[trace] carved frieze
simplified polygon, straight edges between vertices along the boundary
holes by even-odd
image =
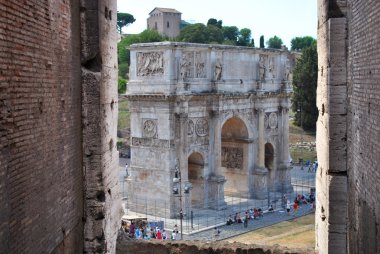
[[[192,77],[192,73],[191,69],[193,61],[193,54],[192,52],[190,53],[184,53],[182,56],[182,58],[180,64],[180,80],[184,81],[185,80]]]
[[[205,58],[201,52],[197,52],[195,55],[195,58],[196,78],[204,78],[206,77],[205,66]]]
[[[268,127],[272,129],[276,129],[278,125],[278,118],[277,113],[273,112],[269,114],[268,121]]]
[[[259,78],[257,79],[262,80],[264,80],[266,78],[267,70],[267,66],[266,59],[267,61],[267,56],[263,55],[260,55],[259,61],[258,66],[259,64]]]
[[[268,63],[268,72],[269,78],[273,78],[274,80],[275,76],[275,61],[274,57],[270,57]]]
[[[209,127],[207,119],[203,118],[201,118],[196,121],[195,130],[196,134],[201,137],[206,136],[208,135],[209,131]]]
[[[222,147],[221,151],[222,163],[222,167],[224,167],[232,169],[236,168],[241,169],[243,168],[243,148],[235,147]]]
[[[188,125],[187,130],[188,136],[193,136],[194,134],[194,123],[191,119],[189,120],[188,121]]]
[[[138,52],[137,55],[137,76],[145,76],[162,75],[164,72],[164,66],[163,53],[161,52],[147,52],[149,53]]]
[[[218,60],[215,65],[214,76],[214,80],[216,81],[220,81],[222,76],[222,65],[220,61],[221,60]]]
[[[155,139],[151,138],[144,138],[132,137],[132,146],[141,147],[146,147],[165,148],[173,148],[174,146],[174,141],[172,140]]]
[[[156,138],[157,136],[157,120],[155,119],[144,119],[143,122],[143,137],[152,138]]]
[[[290,62],[291,61],[287,60],[284,65],[285,75],[284,74],[284,79],[285,81],[289,81],[291,80],[291,76],[292,72],[291,69]]]

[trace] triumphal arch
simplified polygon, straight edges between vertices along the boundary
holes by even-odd
[[[162,42],[163,43],[136,44],[130,47],[130,80],[128,84],[127,96],[130,104],[131,126],[131,158],[129,187],[132,200],[155,200],[170,207],[170,214],[175,213],[177,198],[173,191],[180,184],[182,190],[192,189],[186,194],[188,206],[221,209],[225,206],[224,196],[244,195],[256,199],[266,199],[269,192],[292,193],[290,175],[288,141],[288,113],[290,105],[291,85],[291,75],[295,60],[294,55],[286,50],[261,49],[220,45],[209,45],[185,43]],[[181,174],[181,181],[177,181],[178,174],[178,170]]]

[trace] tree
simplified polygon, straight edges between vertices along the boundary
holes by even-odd
[[[208,39],[207,30],[205,25],[201,23],[197,23],[197,24],[190,25],[181,30],[179,35],[177,38],[178,41],[186,42],[199,43],[207,43]]]
[[[316,130],[316,123],[318,115],[318,110],[316,106],[316,94],[318,71],[318,59],[316,43],[315,41],[312,45],[302,50],[302,54],[301,58],[297,61],[293,73],[293,85],[292,106],[292,110],[296,112],[295,119],[297,125],[302,126],[306,130]],[[302,119],[302,125],[301,122],[301,117]]]
[[[270,48],[277,49],[281,49],[282,43],[283,45],[282,39],[276,36],[275,36],[271,38],[267,41],[267,47]]]
[[[262,36],[264,35],[260,36],[260,48],[265,48],[264,41],[264,36]]]
[[[117,25],[120,35],[122,32],[122,28],[128,25],[133,23],[135,20],[136,19],[132,15],[128,13],[124,13],[118,12],[117,15]]]
[[[313,37],[309,36],[305,36],[303,37],[296,37],[291,40],[291,50],[301,50],[310,46],[316,41]]]
[[[235,43],[234,45],[236,44],[239,33],[239,29],[235,26],[223,26],[222,29],[223,35],[225,40],[230,41]]]
[[[223,39],[223,34],[221,29],[215,26],[211,25],[206,27],[206,32],[207,36],[206,43],[210,43],[219,44],[223,43],[224,37]]]
[[[237,45],[242,46],[250,46],[251,38],[251,30],[247,28],[242,28],[239,33]]]
[[[222,20],[219,20],[218,22],[218,20],[214,18],[210,18],[207,23],[207,26],[212,25],[218,27],[220,30],[222,27]]]

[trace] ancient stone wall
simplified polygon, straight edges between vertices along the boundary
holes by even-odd
[[[111,174],[112,169],[117,169],[116,134],[117,101],[116,74],[116,36],[116,1],[85,1],[82,6],[79,0],[63,1],[34,1],[0,0],[0,205],[0,253],[80,253],[84,251],[93,252],[97,250],[104,252],[114,252],[117,228],[119,223],[119,209],[116,172]]]
[[[209,243],[197,241],[170,241],[148,240],[150,241],[142,240],[132,240],[128,239],[123,235],[126,233],[120,233],[122,234],[118,240],[117,250],[116,253],[121,254],[139,254],[152,253],[153,249],[155,254],[191,254],[195,253],[200,254],[265,254],[270,254],[274,253],[278,254],[293,253],[308,253],[307,251],[299,249],[289,249],[285,247],[274,246],[247,245],[239,243],[230,243],[225,241]]]
[[[380,4],[376,1],[324,1],[320,0],[319,6],[318,50],[319,58],[319,75],[317,104],[319,109],[319,117],[317,125],[317,149],[319,164],[317,184],[317,210],[316,214],[317,248],[321,253],[376,253],[380,251],[380,244],[378,240],[380,236],[380,208],[378,200],[380,174],[378,170],[380,145],[380,134],[378,124],[380,117],[379,90],[378,86],[380,78],[378,62],[380,58],[379,33],[374,31],[379,30],[380,13]]]

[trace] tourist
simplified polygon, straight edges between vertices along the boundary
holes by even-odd
[[[135,235],[136,240],[137,239],[141,238],[141,233],[139,228],[137,227],[136,226]]]
[[[162,239],[165,240],[167,239],[167,234],[165,230],[166,229],[163,229],[162,234]]]
[[[288,217],[290,214],[290,209],[291,205],[289,200],[288,199],[286,206],[287,213]]]
[[[216,227],[214,229],[214,236],[216,240],[220,235],[221,231]]]
[[[248,219],[249,217],[247,213],[244,218],[244,228],[247,228],[248,226]]]
[[[135,227],[134,222],[131,222],[129,233],[130,237],[133,238],[134,238],[135,232]]]
[[[297,213],[298,205],[299,204],[295,203],[293,205],[294,215],[295,217]]]
[[[240,213],[236,213],[236,223],[243,223],[242,219],[241,221]]]
[[[259,217],[259,212],[257,208],[255,208],[254,211],[254,219],[258,219]]]
[[[171,235],[171,240],[176,240],[176,233],[174,230]]]
[[[160,229],[157,229],[156,235],[156,239],[161,240],[162,240],[162,232],[161,234]]]
[[[258,208],[258,215],[259,217],[263,217],[263,212],[261,208]]]
[[[173,229],[173,233],[174,231],[177,235],[179,233],[177,224],[176,223]]]
[[[226,225],[232,225],[233,223],[233,221],[231,215],[229,215],[229,217],[227,221]]]
[[[252,207],[249,211],[249,215],[250,219],[254,219],[254,212]]]

